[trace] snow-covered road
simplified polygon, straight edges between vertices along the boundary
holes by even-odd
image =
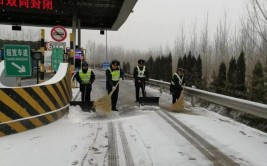
[[[83,112],[79,106],[71,106],[69,114],[63,118],[51,124],[32,130],[0,138],[0,166],[79,166],[95,166],[106,165],[115,166],[120,165],[155,166],[171,166],[184,165],[188,166],[203,165],[230,165],[263,166],[267,165],[267,134],[234,121],[203,108],[199,107],[193,107],[186,101],[187,110],[179,113],[170,112],[166,111],[170,104],[171,95],[164,93],[160,94],[158,90],[147,87],[147,93],[151,96],[160,96],[160,107],[144,107],[140,108],[134,101],[134,89],[133,82],[129,80],[123,80],[120,86],[120,90],[118,106],[119,112],[113,112],[107,116],[96,113]],[[102,72],[95,71],[97,78],[93,86],[92,97],[94,99],[102,97],[105,92],[105,80]],[[78,92],[78,88],[73,89],[74,94]]]

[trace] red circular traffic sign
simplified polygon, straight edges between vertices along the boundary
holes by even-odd
[[[52,38],[53,38],[53,40],[60,42],[66,39],[67,35],[66,29],[63,27],[59,25],[56,26],[52,28],[50,33]]]

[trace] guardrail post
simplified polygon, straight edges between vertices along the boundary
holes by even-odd
[[[160,93],[162,94],[163,88],[161,85],[159,85],[160,89]],[[162,81],[161,79],[160,81]]]
[[[21,77],[17,77],[17,86],[20,87],[21,87]]]
[[[192,96],[191,97],[191,104],[194,108],[196,101],[196,97]],[[196,89],[196,86],[193,85],[192,88]]]

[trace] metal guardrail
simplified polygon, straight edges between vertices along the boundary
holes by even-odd
[[[194,105],[195,98],[199,98],[213,103],[217,104],[240,111],[250,114],[254,115],[261,118],[267,119],[267,105],[265,104],[258,103],[247,100],[232,97],[215,93],[210,92],[193,88],[188,87],[184,87],[184,94],[192,97],[191,103]],[[170,83],[171,82],[167,82],[151,79],[150,78],[149,83],[149,84],[162,88],[169,89]],[[126,77],[133,78],[133,76],[131,75],[125,74]]]

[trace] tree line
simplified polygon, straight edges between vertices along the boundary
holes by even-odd
[[[183,68],[185,71],[185,85],[190,87],[195,86],[196,88],[230,96],[249,100],[262,103],[267,103],[267,96],[266,98],[267,90],[267,80],[264,76],[267,72],[267,68],[264,69],[262,64],[259,60],[254,67],[253,74],[251,79],[246,79],[246,62],[245,55],[244,51],[242,51],[236,60],[235,57],[232,57],[228,65],[228,70],[225,62],[221,62],[221,63],[217,72],[213,71],[212,80],[209,84],[203,79],[202,70],[202,60],[200,54],[196,57],[190,52],[182,57],[179,57],[176,68],[176,72],[179,68]],[[150,73],[150,77],[157,80],[162,80],[170,83],[171,78],[173,74],[172,66],[173,62],[171,53],[166,56],[162,55],[153,59],[152,55],[148,60],[146,60],[145,64],[149,69]],[[127,74],[132,74],[131,68],[129,62],[123,62],[122,68]]]

